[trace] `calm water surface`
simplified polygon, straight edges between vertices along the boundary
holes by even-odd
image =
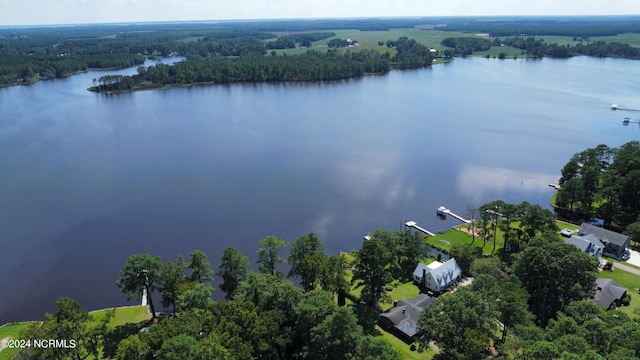
[[[553,191],[546,184],[557,182],[560,168],[576,152],[603,143],[614,147],[639,138],[640,129],[634,125],[623,127],[620,120],[629,114],[609,110],[612,103],[640,108],[640,67],[636,61],[581,58],[566,60],[516,60],[458,59],[452,63],[419,70],[392,72],[386,75],[331,83],[242,84],[196,87],[112,95],[95,94],[85,90],[100,73],[89,73],[28,86],[0,89],[0,322],[41,318],[45,311],[55,312],[55,298],[68,295],[90,309],[129,304],[114,283],[129,254],[150,253],[171,261],[198,248],[206,252],[215,267],[225,246],[236,246],[254,261],[258,241],[271,234],[292,241],[304,233],[317,232],[331,254],[360,247],[363,236],[379,227],[400,229],[404,220],[413,220],[433,232],[457,225],[457,220],[438,221],[434,212],[442,204],[462,215],[467,204],[478,206],[498,198],[511,202],[527,201],[547,206]]]

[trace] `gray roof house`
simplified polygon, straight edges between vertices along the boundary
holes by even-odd
[[[599,239],[604,246],[603,253],[604,255],[618,259],[622,259],[625,254],[627,248],[629,248],[630,242],[629,236],[624,235],[586,223],[583,223],[578,230],[578,236],[584,237],[587,235],[592,235]]]
[[[582,251],[590,255],[596,259],[601,267],[606,263],[601,257],[602,253],[606,246],[593,234],[588,234],[590,235],[578,236],[575,235],[564,239],[565,243],[574,245],[575,246]]]
[[[621,285],[610,279],[597,278],[595,282],[597,289],[592,301],[606,310],[610,309],[613,304],[620,305],[621,301],[626,295],[627,289],[621,286]]]
[[[436,261],[428,265],[428,266],[421,263],[417,266],[413,273],[413,280],[421,287],[423,287],[436,293],[442,292],[452,285],[462,277],[462,271],[453,257],[444,263],[441,263]]]
[[[417,323],[423,309],[427,306],[437,306],[438,300],[426,294],[421,294],[413,299],[401,299],[390,309],[383,313],[379,314],[378,319],[378,324],[383,328],[392,333],[407,343],[412,343],[417,332]]]

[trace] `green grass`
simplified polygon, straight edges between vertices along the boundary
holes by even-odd
[[[449,230],[437,234],[433,237],[428,237],[427,244],[439,249],[446,251],[449,251],[452,245],[456,243],[467,244],[471,244],[472,240],[472,236],[464,232],[455,230]],[[487,240],[485,245],[483,247],[484,241],[478,236],[476,236],[473,246],[483,248],[483,255],[491,255],[493,248],[493,237]],[[499,228],[496,235],[496,247],[494,253],[495,255],[504,245],[504,234]],[[578,229],[578,226],[561,221],[556,221],[556,225],[560,229],[566,228],[572,230]],[[456,229],[470,229],[472,225],[466,224],[456,226]],[[512,222],[512,228],[517,228],[519,224],[518,222]],[[475,223],[476,229],[477,231],[479,227],[479,223]]]
[[[428,244],[434,247],[448,252],[453,244],[459,243],[467,245],[472,243],[472,236],[461,231],[453,230],[448,230],[444,232],[436,234],[436,236],[428,238],[427,243]],[[483,246],[484,242],[480,237],[476,236],[475,242],[473,244],[474,247],[478,247],[483,249],[483,255],[491,255],[493,248],[493,237],[491,240],[487,240],[485,245]],[[498,230],[496,237],[496,246],[494,254],[498,252],[499,249],[503,247],[504,239],[501,231]],[[465,227],[469,225],[463,225],[459,227]]]
[[[145,306],[133,306],[131,307],[121,307],[116,309],[114,318],[109,322],[108,327],[112,329],[119,325],[122,325],[128,323],[138,323],[142,321],[148,320],[150,316]],[[0,327],[0,340],[5,338],[16,339],[21,339],[20,333],[29,326],[31,322],[20,322],[22,323],[8,324]],[[104,309],[89,312],[93,317],[93,325],[98,325],[104,318],[108,309]],[[17,349],[5,349],[0,351],[0,360],[6,360],[10,359],[18,353]]]
[[[393,302],[402,299],[409,298],[413,298],[417,297],[420,293],[418,287],[413,284],[413,282],[401,283],[395,280],[390,286],[393,290],[387,292],[390,302],[382,302],[378,304],[383,312],[385,311],[393,306]]]
[[[401,359],[417,359],[422,360],[431,359],[434,357],[435,353],[433,349],[429,347],[429,348],[422,352],[415,351],[411,351],[410,346],[392,334],[387,332],[381,328],[376,324],[375,328],[381,335],[378,336],[383,339],[389,343],[400,355]],[[418,346],[416,343],[416,347]]]
[[[611,279],[627,289],[627,294],[629,294],[631,298],[630,305],[617,308],[632,318],[638,317],[640,314],[640,295],[637,290],[640,285],[640,276],[618,269],[616,269],[614,264],[614,271],[601,271],[599,275],[600,278],[604,278]]]
[[[150,319],[150,315],[147,310],[147,306],[134,306],[130,307],[124,307],[116,308],[115,316],[111,320],[107,326],[112,329],[119,325],[122,325],[128,323],[138,323],[142,321]],[[107,312],[107,311],[111,309],[104,309],[90,312],[93,317],[94,323],[96,326],[105,317]]]
[[[7,338],[8,339],[13,339],[17,340],[22,339],[20,335],[23,330],[27,328],[31,324],[28,322],[21,322],[23,323],[8,324],[0,327],[0,340]],[[18,349],[0,349],[0,360],[6,360],[11,359],[18,353]]]

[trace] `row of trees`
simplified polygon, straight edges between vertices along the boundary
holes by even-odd
[[[617,148],[611,148],[605,145],[599,145],[576,154],[565,164],[561,171],[560,186],[556,196],[556,206],[569,212],[569,216],[575,212],[586,217],[598,217],[604,219],[604,226],[631,231],[630,235],[636,235],[633,229],[640,227],[640,191],[640,141],[631,141]]]
[[[491,41],[487,39],[476,37],[449,37],[441,40],[441,45],[449,47],[454,49],[454,54],[463,56],[470,55],[474,52],[481,51],[485,51],[490,49],[492,45]]]
[[[547,56],[558,58],[565,58],[579,55],[583,55],[597,57],[616,57],[632,59],[640,59],[640,48],[630,46],[630,45],[617,42],[607,42],[603,41],[587,42],[580,42],[573,45],[567,44],[563,46],[562,45],[546,43],[543,38],[536,38],[532,36],[526,37],[519,37],[507,38],[502,40],[497,37],[494,41],[494,46],[502,44],[514,47],[522,50],[527,56],[539,58]]]
[[[521,49],[524,55],[535,58],[547,57],[562,58],[566,58],[578,55],[583,55],[597,57],[618,57],[632,59],[640,59],[640,48],[634,47],[624,43],[599,41],[591,42],[580,42],[573,45],[568,44],[563,46],[555,43],[551,44],[547,43],[543,38],[537,38],[533,36],[515,36],[513,37],[501,39],[496,37],[493,41],[487,39],[475,37],[450,37],[443,40],[441,44],[452,49],[450,50],[445,50],[445,56],[458,55],[466,56],[478,51],[484,51],[488,50],[493,46],[501,46],[505,45]]]
[[[297,43],[302,47],[311,47],[311,43],[315,41],[319,41],[336,35],[332,32],[317,32],[315,33],[308,33],[300,34],[284,35],[279,37],[273,41],[268,41],[265,46],[269,49],[291,49],[295,48]]]
[[[314,233],[301,236],[293,244],[272,235],[262,239],[257,254],[258,273],[249,270],[249,259],[233,247],[225,247],[215,274],[223,280],[220,287],[226,294],[227,301],[214,302],[211,298],[214,271],[205,254],[198,250],[194,251],[186,262],[181,256],[174,262],[163,262],[160,257],[144,254],[129,256],[116,283],[128,297],[138,297],[146,290],[154,320],[148,324],[127,324],[111,329],[107,325],[114,313],[109,312],[104,320],[97,322],[73,300],[65,298],[58,300],[59,311],[47,317],[42,327],[36,324],[24,334],[25,338],[78,339],[77,347],[71,352],[67,349],[27,349],[20,356],[32,359],[82,359],[91,355],[119,359],[213,359],[397,359],[397,354],[386,341],[366,334],[352,307],[339,306],[336,302],[336,294],[347,292],[349,288],[346,278],[344,259],[338,256],[326,256],[323,245]],[[151,295],[156,291],[161,293],[163,307],[173,306],[174,316],[157,318]],[[300,280],[301,288],[284,278],[283,265],[288,265],[288,278]],[[290,251],[286,258],[281,255],[282,250],[290,245]],[[147,331],[140,331],[141,327],[150,325]]]
[[[350,45],[357,44],[357,40],[347,40],[339,38],[334,38],[336,39],[331,39],[327,44],[328,47],[333,48],[347,47]]]
[[[483,19],[464,19],[448,22],[446,26],[438,29],[444,31],[475,33],[486,33],[493,37],[503,37],[527,35],[545,35],[572,36],[584,38],[591,36],[614,36],[619,34],[636,32],[640,25],[640,20],[622,17],[616,19],[600,17],[581,17],[568,18],[564,17],[555,19],[545,18],[525,18],[517,20],[510,19],[487,21]]]

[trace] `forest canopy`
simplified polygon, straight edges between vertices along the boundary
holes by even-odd
[[[569,160],[561,170],[560,187],[556,196],[556,206],[567,212],[569,216],[596,217],[604,220],[604,225],[619,230],[628,230],[629,226],[640,221],[640,154],[640,143],[636,141],[631,141],[617,148],[611,148],[603,144],[587,149],[576,154]]]

